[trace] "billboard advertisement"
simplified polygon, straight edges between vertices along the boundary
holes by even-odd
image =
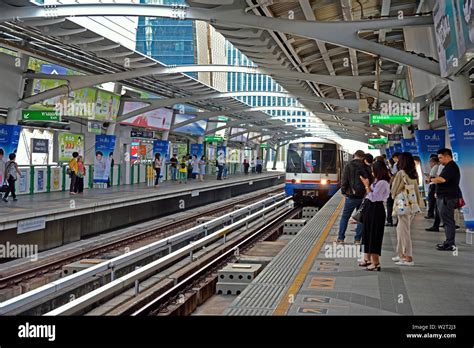
[[[401,143],[402,151],[411,153],[414,156],[418,156],[418,149],[415,138],[410,138],[412,139],[401,139]]]
[[[163,162],[169,159],[169,154],[168,156],[169,150],[169,141],[163,140],[155,140],[153,143],[153,155],[154,157],[156,153],[160,153],[161,159]]]
[[[120,100],[120,96],[116,94],[107,91],[101,90],[97,90],[97,95],[95,109],[95,119],[102,121],[114,121],[116,120],[119,109]]]
[[[204,145],[202,144],[196,144],[196,143],[190,145],[190,154],[192,155],[196,155],[199,160],[203,155],[204,149]]]
[[[474,175],[474,109],[466,110],[448,110],[446,113],[448,130],[453,153],[454,160],[459,166],[461,174],[461,178],[460,185],[464,200],[466,205],[463,208],[464,220],[466,228],[470,229],[474,229],[474,181],[471,179]]]
[[[17,125],[0,125],[0,149],[3,149],[4,155],[2,160],[4,163],[8,162],[8,158],[10,153],[17,153],[17,151],[21,130],[22,127]],[[3,184],[4,178],[3,179],[4,173],[0,172],[0,184]]]
[[[430,173],[429,159],[431,154],[436,154],[438,150],[445,147],[445,130],[415,130],[415,135],[418,151],[419,156],[421,161],[422,169],[422,173]]]
[[[185,133],[186,134],[198,136],[202,136],[205,134],[207,122],[205,120],[202,120],[174,129],[175,132]],[[190,120],[196,117],[193,115],[183,114],[177,113],[175,116],[175,120],[174,124],[176,125],[182,122]]]
[[[116,135],[96,135],[95,151],[93,180],[96,182],[107,183],[109,179],[111,165],[111,161],[113,153],[115,147]]]
[[[120,123],[124,125],[129,125],[166,131],[170,130],[171,126],[173,111],[172,109],[164,108],[159,108],[145,113],[140,115],[135,116]],[[138,102],[125,102],[122,114],[124,115],[131,112],[142,108],[147,106],[149,104]]]
[[[84,134],[64,133],[58,133],[58,147],[59,151],[58,162],[69,162],[72,158],[73,152],[77,152],[84,157],[85,152],[84,149],[84,138],[85,140]]]

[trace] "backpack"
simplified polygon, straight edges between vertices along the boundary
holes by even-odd
[[[353,161],[350,165],[350,179],[349,177],[351,194],[358,197],[363,198],[366,193],[365,186],[360,179],[360,175],[366,178],[369,177],[370,179],[370,174],[364,164],[358,165]]]
[[[181,163],[181,168],[184,168],[182,169],[186,168],[186,163],[184,162]]]

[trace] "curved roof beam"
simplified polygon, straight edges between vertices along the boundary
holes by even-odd
[[[40,101],[69,93],[70,91],[105,83],[135,78],[152,75],[159,80],[159,75],[167,75],[180,73],[197,72],[232,72],[255,73],[292,79],[311,81],[371,95],[377,98],[378,94],[376,90],[363,86],[363,84],[375,81],[377,77],[373,75],[365,76],[335,76],[304,73],[283,69],[255,68],[257,67],[222,65],[183,65],[185,66],[145,68],[130,70],[117,73],[94,75],[54,75],[31,73],[23,75],[28,78],[37,78],[65,80],[70,83],[37,94],[23,99],[17,107],[22,108]],[[382,74],[379,79],[381,81],[389,81],[406,78],[403,75],[391,74]],[[381,99],[405,102],[405,100],[392,95],[380,92],[379,95]]]
[[[29,6],[14,8],[5,8],[0,14],[0,22],[12,20],[25,20],[43,18],[55,18],[75,16],[137,16],[200,20],[206,21],[212,24],[254,28],[261,30],[277,31],[298,36],[321,41],[348,48],[354,49],[427,72],[440,77],[440,69],[439,64],[422,57],[399,50],[395,48],[360,38],[358,32],[364,30],[373,30],[432,25],[433,21],[431,16],[410,17],[402,19],[384,19],[353,21],[331,21],[325,22],[297,20],[259,16],[248,13],[247,14],[237,1],[234,5],[214,7],[210,9],[204,8],[147,4],[91,4],[57,5],[51,7]]]

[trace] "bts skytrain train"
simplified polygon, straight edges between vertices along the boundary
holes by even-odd
[[[322,206],[329,198],[335,194],[340,187],[342,174],[344,166],[348,163],[351,158],[350,154],[342,150],[341,146],[335,142],[329,140],[313,137],[315,138],[303,138],[290,142],[288,149],[287,158],[285,191],[288,196],[292,195],[296,203],[306,205]]]

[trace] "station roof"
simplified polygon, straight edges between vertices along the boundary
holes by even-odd
[[[0,45],[16,50],[21,51],[33,56],[91,75],[120,72],[139,68],[164,66],[162,63],[133,49],[117,43],[98,33],[87,29],[75,17],[69,18],[42,18],[26,21],[13,21],[0,24]],[[121,81],[124,85],[152,93],[162,98],[172,98],[189,97],[193,95],[219,93],[215,89],[183,73],[177,73],[161,76],[146,76]],[[283,123],[276,127],[270,115],[260,111],[245,113],[236,111],[228,116],[232,119],[246,121],[238,128],[259,127],[257,131],[265,131],[267,124],[276,135],[272,141],[307,134],[301,130]],[[225,97],[212,99],[198,100],[186,103],[195,107],[200,110],[211,111],[227,111],[231,109],[244,109],[247,105],[232,97]],[[28,0],[0,0],[0,5],[7,6],[32,6]],[[124,58],[128,58],[129,65],[125,69],[124,64]]]

